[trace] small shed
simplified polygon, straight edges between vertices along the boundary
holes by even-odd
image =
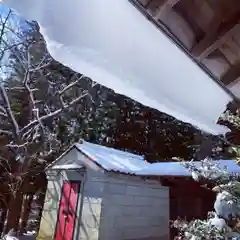
[[[150,163],[146,162],[143,157],[129,153],[97,145],[82,141],[81,143],[77,143],[46,169],[48,181],[48,185],[38,239],[43,239],[70,240],[74,239],[83,240],[118,240],[129,239],[141,240],[139,239],[164,240],[169,239],[169,190],[167,186],[162,186],[158,180],[154,180],[150,178],[146,178],[147,174],[137,173],[141,170],[149,167]]]
[[[70,240],[74,239],[87,240],[131,240],[144,240],[171,239],[175,234],[174,230],[169,228],[169,220],[174,220],[179,216],[190,220],[194,218],[206,218],[207,212],[213,210],[213,206],[216,195],[211,190],[204,187],[202,182],[196,182],[191,178],[191,173],[178,162],[167,162],[149,163],[145,161],[144,157],[91,143],[84,141],[73,146],[61,156],[54,163],[47,167],[46,172],[48,180],[48,185],[38,239]],[[240,168],[233,160],[219,160],[214,162],[222,169],[226,167],[231,174],[239,174]],[[195,165],[201,167],[199,161]]]

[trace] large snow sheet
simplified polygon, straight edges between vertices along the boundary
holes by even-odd
[[[101,84],[144,104],[169,114],[181,120],[192,124],[205,131],[215,134],[225,133],[226,128],[216,125],[216,121],[225,108],[231,97],[226,93],[206,74],[159,30],[152,24],[126,0],[33,0],[4,0],[8,4],[15,9],[27,19],[38,21],[48,46],[49,51],[55,59],[77,71],[86,75]]]

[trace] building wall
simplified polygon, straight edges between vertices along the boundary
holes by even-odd
[[[168,188],[162,187],[159,183],[153,182],[147,182],[138,177],[121,175],[112,173],[106,173],[104,188],[104,194],[102,200],[102,206],[100,220],[100,239],[105,240],[122,240],[133,239],[137,240],[144,239],[162,239],[167,240],[169,237],[169,195]]]
[[[104,176],[103,172],[99,171],[94,171],[87,168],[84,183],[82,198],[82,203],[78,205],[79,218],[78,220],[79,224],[76,228],[76,239],[81,240],[98,240],[99,236],[100,220],[102,208],[102,199],[104,195],[105,176]]]
[[[59,210],[59,205],[61,197],[63,182],[64,180],[81,181],[83,182],[84,170],[78,170],[80,171],[72,170],[57,170],[51,170],[47,172],[48,183],[43,210],[40,226],[39,232],[37,238],[38,239],[50,240],[54,239],[57,222],[58,218]],[[81,202],[82,196],[80,190],[78,198],[78,209]],[[80,216],[80,212],[78,210],[76,214],[77,218],[76,225]],[[74,236],[76,236],[76,232],[74,232]]]
[[[76,239],[83,240],[122,240],[133,239],[137,240],[151,238],[167,240],[169,235],[169,197],[168,188],[162,187],[159,183],[153,182],[147,182],[138,177],[121,175],[114,173],[109,173],[101,171],[94,171],[87,168],[84,183],[82,205],[79,205],[79,226],[76,226]]]
[[[196,182],[192,179],[187,178],[178,178],[172,181],[170,191],[170,219],[175,220],[179,217],[183,219],[184,217],[188,221],[195,219],[206,219],[209,211],[212,211],[216,197],[216,193],[210,190],[201,186],[205,183]],[[173,239],[178,233],[177,229],[171,227],[171,239]]]
[[[48,182],[47,191],[45,197],[45,199],[40,226],[40,227],[37,239],[41,239],[48,240],[54,239],[55,230],[58,216],[58,211],[61,194],[62,182],[61,175],[55,175],[57,176],[48,177]]]

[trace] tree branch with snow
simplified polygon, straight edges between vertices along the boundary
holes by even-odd
[[[216,186],[212,189],[216,194],[216,200],[214,204],[214,212],[209,213],[207,220],[193,220],[189,222],[179,219],[178,219],[173,222],[173,226],[179,230],[179,235],[176,239],[194,240],[213,239],[240,239],[240,184],[238,175],[231,174],[227,168],[222,168],[214,161],[209,157],[201,161],[200,165],[193,161],[188,162],[182,161],[183,166],[187,168],[192,174],[193,179],[200,182],[205,179],[212,182]],[[239,111],[237,111],[235,115],[228,111],[222,116],[222,120],[231,125],[231,130],[234,131],[234,126],[237,132],[240,125]],[[235,159],[228,161],[236,161],[239,159],[240,155],[239,147],[232,143],[231,149],[235,154]],[[226,139],[227,143],[230,139]]]

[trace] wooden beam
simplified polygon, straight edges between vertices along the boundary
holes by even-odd
[[[233,38],[229,37],[226,42],[225,42],[219,47],[219,51],[223,54],[226,59],[226,60],[230,65],[234,65],[239,59],[239,46],[237,42],[236,43],[235,38]]]
[[[191,53],[195,56],[201,59],[202,59],[206,57],[220,46],[235,30],[239,25],[239,14],[235,14],[232,18],[224,23],[221,24],[220,18],[218,18],[218,16],[210,23],[208,32],[206,33],[205,37],[192,48]]]
[[[147,6],[146,6],[147,8],[154,18],[154,19],[158,19],[164,14],[168,13],[180,0],[151,0]]]
[[[225,73],[221,79],[221,81],[225,84],[223,85],[228,85],[233,82],[239,77],[240,77],[240,62],[237,63],[230,67],[230,69]]]
[[[150,1],[151,0],[138,0],[138,1],[142,6],[146,7]]]
[[[161,6],[164,2],[166,0],[150,0],[148,4],[146,6],[147,10],[148,9],[150,13],[155,14],[155,13],[158,9],[160,5]]]
[[[205,4],[206,2],[210,8],[215,12],[218,12],[223,10],[224,8],[226,12],[227,11],[228,11],[232,4],[231,5],[231,0],[230,0],[226,3],[226,0],[219,0],[215,1],[209,0],[205,0]],[[230,1],[230,3],[228,2]]]
[[[166,0],[161,3],[163,4],[160,4],[158,10],[155,15],[154,18],[157,19],[161,18],[162,16],[167,14],[179,1],[180,3],[180,0]]]

